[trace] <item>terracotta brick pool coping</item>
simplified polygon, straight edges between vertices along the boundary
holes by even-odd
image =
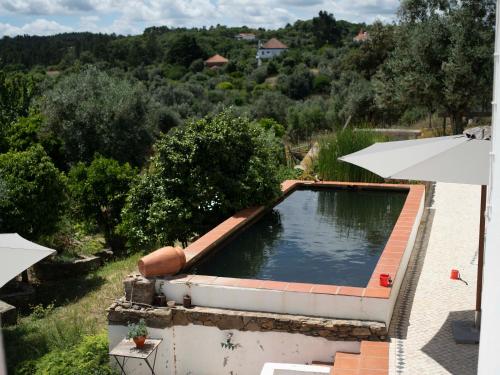
[[[199,275],[179,275],[172,277],[175,281],[211,285],[296,292],[378,298],[389,299],[392,287],[383,287],[379,285],[379,274],[388,273],[395,280],[416,219],[425,193],[425,185],[338,182],[332,181],[315,182],[296,180],[286,180],[282,185],[283,194],[278,201],[283,199],[292,192],[298,188],[306,186],[319,187],[331,187],[404,190],[408,192],[403,208],[369,281],[366,287],[355,287],[319,284],[286,282],[252,279],[246,279]],[[185,249],[186,259],[186,270],[204,255],[220,244],[241,228],[256,220],[268,209],[262,205],[240,211],[198,239]]]

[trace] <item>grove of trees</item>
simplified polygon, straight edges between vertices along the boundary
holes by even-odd
[[[450,117],[454,132],[459,134],[471,113],[488,111],[491,102],[494,2],[490,0],[467,0],[459,2],[406,0],[401,3],[397,23],[356,24],[339,20],[324,10],[311,20],[298,21],[275,30],[222,27],[192,28],[151,27],[134,36],[74,33],[44,37],[26,36],[0,39],[0,231],[16,231],[31,239],[44,241],[60,231],[60,222],[71,222],[91,234],[100,233],[108,245],[118,251],[146,248],[177,241],[185,243],[241,208],[268,202],[278,194],[280,178],[291,173],[285,161],[284,145],[301,144],[315,134],[336,131],[345,126],[405,126],[438,115]],[[285,53],[258,66],[255,56],[258,42],[238,41],[234,36],[240,32],[254,32],[260,41],[276,37],[290,47]],[[217,52],[229,59],[228,65],[215,69],[206,68],[203,60]],[[352,39],[361,29],[368,31],[368,40],[359,43]]]

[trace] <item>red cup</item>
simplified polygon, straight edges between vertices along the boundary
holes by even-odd
[[[460,272],[458,270],[454,269],[452,269],[451,272],[450,278],[453,280],[460,280],[461,276],[460,278]]]
[[[392,284],[392,280],[389,274],[380,274],[380,286],[386,287],[390,287]]]

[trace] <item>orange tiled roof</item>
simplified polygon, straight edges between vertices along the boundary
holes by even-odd
[[[366,41],[369,37],[367,32],[362,30],[360,30],[358,34],[353,39],[356,41],[361,42]]]
[[[262,46],[261,48],[268,49],[287,49],[288,47],[277,39],[276,38],[272,38],[263,45]]]
[[[206,60],[205,63],[227,63],[229,60],[218,54],[215,54]]]

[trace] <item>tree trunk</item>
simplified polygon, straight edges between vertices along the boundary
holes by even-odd
[[[443,132],[443,136],[447,135],[446,134],[446,116],[443,116],[442,127]]]
[[[461,113],[453,113],[451,114],[451,118],[452,130],[454,135],[461,134],[463,134],[462,133],[464,129],[464,125]]]
[[[428,124],[430,129],[432,129],[432,111],[429,111],[428,120],[429,118],[429,124]]]

